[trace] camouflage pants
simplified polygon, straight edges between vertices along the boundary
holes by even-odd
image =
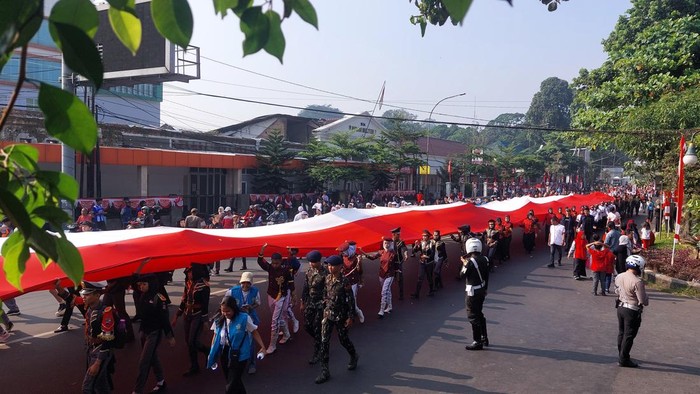
[[[320,355],[322,338],[321,333],[323,314],[323,307],[316,307],[309,305],[304,310],[304,327],[308,334],[314,338],[314,355]]]
[[[321,327],[321,358],[324,370],[328,368],[329,356],[329,348],[330,338],[334,325],[337,331],[340,343],[348,352],[352,357],[357,353],[348,335],[348,329],[345,324],[346,324],[345,320],[339,321],[332,321],[327,319],[323,319]]]

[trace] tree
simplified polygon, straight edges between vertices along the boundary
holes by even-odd
[[[268,135],[267,139],[263,142],[260,150],[256,154],[256,158],[258,165],[258,172],[253,184],[257,193],[274,193],[279,194],[287,190],[288,183],[287,179],[290,174],[286,167],[295,155],[284,146],[284,137],[280,131],[274,131]]]
[[[341,110],[330,105],[327,104],[323,105],[313,104],[309,105],[298,113],[298,116],[303,117],[314,119],[338,119],[342,118],[343,114]]]
[[[570,106],[573,100],[573,93],[569,86],[568,82],[555,77],[546,78],[541,84],[540,89],[534,96],[525,118],[527,124],[534,126],[541,126],[558,129],[569,129],[571,124]]]
[[[300,154],[308,160],[307,175],[319,183],[343,181],[352,181],[366,178],[368,173],[366,161],[371,151],[373,140],[369,137],[352,138],[353,131],[348,131],[331,135],[328,141],[323,142],[317,141],[309,145],[306,151]]]

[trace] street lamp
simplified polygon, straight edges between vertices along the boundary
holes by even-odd
[[[424,187],[426,194],[428,191],[428,180],[430,172],[429,156],[430,142],[430,130],[427,135],[426,148],[426,174]],[[466,93],[459,93],[461,94],[452,95],[444,98],[438,101],[433,107],[430,112],[429,118],[427,119],[432,120],[432,115],[437,106],[444,101],[457,97],[466,95]],[[432,130],[432,125],[431,128]]]
[[[683,163],[688,166],[694,166],[698,161],[696,150],[694,145],[691,141],[688,145],[688,148],[683,158]],[[692,137],[691,140],[692,142]]]

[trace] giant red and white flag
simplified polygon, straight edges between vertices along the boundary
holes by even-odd
[[[383,236],[389,235],[391,229],[400,226],[402,238],[409,244],[419,239],[428,222],[430,230],[439,230],[444,234],[456,233],[458,225],[470,224],[474,232],[487,228],[488,220],[508,214],[515,225],[522,221],[531,208],[541,220],[550,208],[591,205],[614,200],[611,196],[599,192],[586,195],[551,196],[541,198],[521,197],[477,206],[465,203],[399,208],[352,209],[346,208],[304,220],[275,225],[235,229],[199,229],[164,227],[79,233],[68,233],[67,238],[78,248],[84,263],[85,280],[98,281],[141,273],[168,271],[186,267],[193,262],[208,263],[233,257],[256,256],[264,243],[269,244],[265,253],[285,252],[287,247],[297,247],[302,257],[310,250],[317,249],[325,256],[337,253],[336,247],[347,240],[353,240],[368,253],[380,249]],[[32,252],[20,282],[25,292],[51,289],[58,278],[65,287],[73,285],[55,263],[50,263],[45,270]],[[7,299],[22,294],[7,281],[4,270],[0,270],[0,299]],[[7,238],[0,238],[1,247]],[[4,265],[4,259],[0,257],[0,266]]]
[[[681,134],[679,160],[678,173],[677,196],[677,201],[676,218],[674,239],[674,243],[678,243],[680,240],[682,209],[684,196],[684,165],[683,158],[685,151],[685,137]]]

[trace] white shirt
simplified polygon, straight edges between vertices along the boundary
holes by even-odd
[[[651,237],[651,229],[649,229],[642,227],[640,230],[640,235],[641,239],[645,240],[649,240]]]
[[[564,244],[565,227],[561,223],[556,225],[552,225],[550,228],[549,240],[549,244],[562,245]]]
[[[249,314],[248,316],[245,330],[250,333],[256,330],[258,326],[254,324]],[[227,330],[222,328],[220,332],[221,342],[222,345],[227,345],[228,343]],[[231,324],[231,319],[225,319],[225,327],[229,327]],[[212,322],[211,331],[216,331],[216,322]]]

